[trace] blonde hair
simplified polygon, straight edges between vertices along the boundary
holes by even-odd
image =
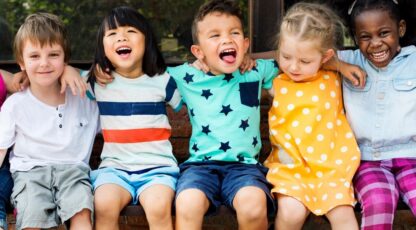
[[[65,62],[67,63],[69,59],[70,55],[70,49],[69,42],[67,36],[67,32],[63,23],[58,16],[52,14],[46,13],[35,13],[28,16],[20,27],[15,37],[14,42],[14,52],[17,63],[23,63],[23,49],[26,41],[30,41],[34,44],[38,44],[42,47],[46,44],[50,45],[54,44],[58,44],[62,46],[64,52],[65,58]]]
[[[334,13],[331,9],[322,4],[301,2],[292,6],[287,12],[282,21],[277,41],[277,46],[279,49],[279,45],[282,35],[287,34],[293,35],[297,37],[301,40],[312,40],[316,39],[320,41],[319,48],[323,53],[330,48],[336,50],[342,46],[343,30],[343,25],[341,20],[338,15]]]

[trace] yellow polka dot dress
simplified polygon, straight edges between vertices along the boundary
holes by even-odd
[[[321,70],[313,81],[297,83],[292,81],[287,75],[283,74],[274,79],[273,86],[275,95],[272,106],[269,112],[269,118],[270,138],[272,146],[272,151],[265,164],[269,169],[267,178],[274,186],[271,192],[290,196],[300,201],[312,212],[317,215],[323,215],[335,207],[341,205],[355,205],[355,201],[352,183],[352,178],[360,162],[360,153],[353,134],[344,114],[340,81],[339,77],[333,72]]]

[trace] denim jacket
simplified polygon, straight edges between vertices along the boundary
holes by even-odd
[[[349,81],[344,78],[343,85],[343,90],[344,102],[348,120],[355,134],[362,156],[362,160],[367,160],[371,161],[398,158],[416,158],[416,47],[412,46],[408,46],[401,49],[400,53],[384,68],[378,68],[373,65],[363,56],[359,50],[353,50],[339,51],[338,55],[341,60],[357,65],[364,69],[367,73],[367,79],[364,89],[354,87]]]

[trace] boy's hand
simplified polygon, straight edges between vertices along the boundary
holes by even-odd
[[[358,66],[347,63],[340,61],[339,68],[339,72],[346,78],[351,81],[351,83],[355,86],[360,88],[364,88],[366,79],[366,72],[363,70]]]
[[[242,63],[239,68],[240,69],[240,73],[245,73],[247,71],[251,71],[253,67],[255,67],[257,63],[256,62],[255,60],[251,58],[249,54],[245,54],[244,58],[243,59]]]
[[[77,95],[77,91],[79,91],[80,96],[83,97],[85,96],[87,88],[87,84],[85,80],[80,75],[79,70],[78,70],[71,66],[67,65],[66,65],[64,69],[64,71],[61,77],[61,93],[64,93],[67,87],[68,86],[69,86],[71,90],[73,95]]]
[[[96,78],[96,82],[101,86],[104,87],[108,84],[112,82],[114,79],[114,77],[113,77],[109,74],[110,70],[108,69],[107,68],[104,72],[101,67],[97,64],[94,69],[94,74]]]
[[[21,71],[23,72],[19,72],[15,73],[12,79],[12,84],[11,82],[12,87],[12,91],[16,92],[21,91],[28,87],[30,83],[25,71]]]
[[[209,67],[201,60],[198,59],[196,60],[191,64],[190,65],[199,70],[201,70],[206,73],[209,71]]]

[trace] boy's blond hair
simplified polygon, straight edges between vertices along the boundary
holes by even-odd
[[[66,29],[63,23],[58,16],[48,13],[35,13],[26,17],[25,21],[20,27],[15,37],[14,42],[14,52],[17,63],[22,64],[23,62],[23,52],[24,46],[26,41],[30,41],[34,44],[38,44],[42,47],[46,45],[58,44],[61,45],[65,55],[64,61],[67,63],[70,57],[70,49],[69,42]]]

